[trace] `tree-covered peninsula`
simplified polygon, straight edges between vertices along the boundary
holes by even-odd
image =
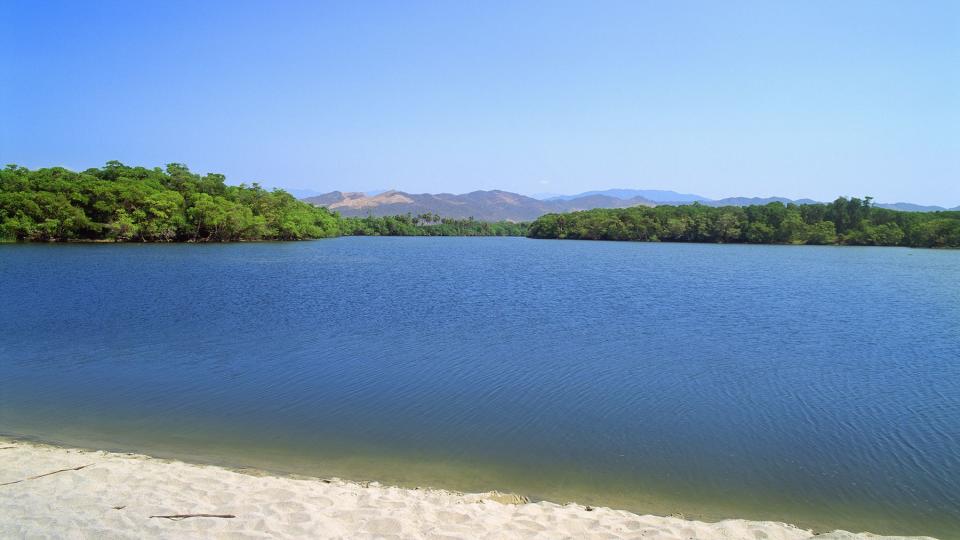
[[[229,186],[221,174],[197,175],[181,164],[171,164],[163,168],[130,167],[112,160],[103,167],[74,172],[60,167],[31,170],[13,165],[0,170],[0,241],[106,241],[157,242],[210,242],[312,239],[348,235],[417,236],[459,236],[524,235],[526,224],[481,222],[471,219],[447,219],[435,215],[347,218],[299,200],[282,190],[266,190],[257,184]]]
[[[257,184],[228,186],[222,174],[197,175],[181,164],[170,164],[164,169],[127,166],[112,160],[103,167],[77,172],[58,167],[34,170],[10,165],[0,172],[0,238],[22,241],[106,240],[154,242],[190,241],[288,240],[337,236],[339,232],[337,217],[325,209],[313,207],[282,191],[267,191]]]
[[[871,205],[871,198],[840,198],[829,204],[785,205],[781,203],[741,207],[710,207],[698,203],[680,206],[634,207],[622,209],[601,209],[541,216],[529,226],[527,236],[535,238],[721,243],[875,245],[882,246],[935,247],[960,247],[960,211],[928,212],[905,212],[876,208]]]

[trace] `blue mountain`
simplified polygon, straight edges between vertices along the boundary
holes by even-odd
[[[610,197],[625,200],[633,199],[638,197],[655,202],[676,202],[681,203],[685,202],[710,201],[708,198],[693,194],[684,194],[669,190],[648,190],[626,189],[610,189],[599,191],[590,191],[574,195],[559,195],[548,197],[544,197],[544,200],[570,200],[597,195]]]

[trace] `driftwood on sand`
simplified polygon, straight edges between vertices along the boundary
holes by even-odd
[[[24,481],[36,479],[55,474],[63,472],[74,471],[80,470],[93,465],[92,463],[90,464],[84,465],[72,468],[62,469],[38,475],[26,478],[19,480],[8,482],[0,484],[0,486],[4,486],[19,483]]]
[[[165,515],[153,515],[148,517],[153,518],[161,518],[178,521],[184,519],[197,517],[220,518],[225,518],[229,519],[237,517],[231,514],[211,514],[199,513],[197,514],[187,514]]]

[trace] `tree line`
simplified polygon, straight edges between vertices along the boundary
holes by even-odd
[[[256,183],[228,187],[222,174],[197,175],[181,164],[170,164],[163,168],[130,167],[113,160],[102,167],[75,172],[60,167],[31,170],[11,164],[0,171],[0,241],[70,241],[213,242],[264,240],[296,240],[341,236],[527,236],[533,238],[732,243],[829,244],[931,247],[960,247],[960,211],[904,212],[873,207],[870,198],[839,198],[832,203],[802,205],[775,203],[742,207],[709,207],[700,204],[596,210],[544,215],[531,223],[495,222],[445,218],[432,213],[379,217],[346,217],[299,200],[282,190],[266,190]]]
[[[370,216],[341,218],[341,230],[344,235],[357,236],[526,236],[528,223],[503,221],[495,222],[478,221],[471,217],[464,219],[445,218],[433,213],[425,213],[414,216],[410,214],[381,217]]]
[[[417,235],[463,236],[524,235],[526,225],[506,222],[494,223],[479,222],[472,219],[450,219],[430,214],[383,217],[344,218],[335,213],[299,200],[282,190],[265,190],[259,184],[228,186],[222,174],[197,175],[181,164],[170,164],[163,168],[132,167],[111,160],[104,167],[75,172],[59,167],[32,170],[14,165],[0,170],[0,241],[218,242],[268,240],[298,240],[350,235],[412,236]]]
[[[542,216],[529,225],[527,236],[534,238],[724,243],[907,246],[912,247],[960,247],[960,211],[924,212],[905,212],[873,207],[871,198],[840,198],[830,203],[802,205],[775,203],[742,207],[710,207],[698,203],[680,206],[633,207],[621,209],[599,209]]]

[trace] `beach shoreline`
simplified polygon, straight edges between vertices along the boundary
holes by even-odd
[[[554,538],[766,539],[773,540],[906,538],[839,531],[819,534],[780,522],[729,519],[713,523],[670,517],[643,515],[602,507],[595,508],[574,503],[528,502],[523,496],[496,492],[467,494],[448,490],[392,487],[380,484],[277,474],[253,469],[233,469],[212,465],[201,465],[134,454],[70,448],[0,436],[0,537],[17,538],[42,534],[58,536],[112,538],[173,538],[196,537],[260,538]]]

